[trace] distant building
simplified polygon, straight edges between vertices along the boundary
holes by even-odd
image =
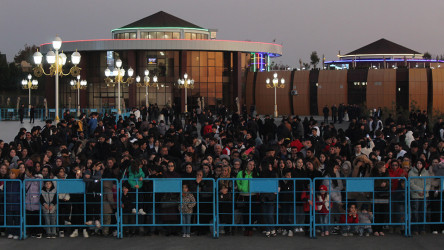
[[[412,108],[426,110],[430,113],[437,111],[444,114],[444,61],[438,60],[427,60],[422,58],[423,54],[384,39],[381,39],[368,45],[344,55],[339,55],[339,61],[324,61],[325,70],[282,71],[278,73],[280,77],[284,77],[287,83],[284,89],[277,89],[279,114],[307,115],[312,114],[322,114],[322,109],[325,105],[354,104],[370,109],[381,107],[394,112],[399,109],[408,110]],[[255,105],[259,114],[273,114],[274,92],[266,88],[265,80],[272,77],[273,72],[249,72],[247,76],[246,93],[246,106]],[[298,95],[291,95],[292,90],[297,90]]]
[[[162,106],[172,101],[179,107],[184,108],[184,90],[175,88],[173,84],[186,73],[195,80],[195,88],[187,91],[189,108],[197,104],[197,98],[204,97],[205,105],[213,108],[220,103],[233,107],[237,96],[243,104],[245,97],[245,82],[247,72],[268,71],[270,58],[282,56],[282,46],[277,44],[260,42],[216,40],[216,29],[206,29],[161,11],[154,14],[124,26],[112,30],[112,39],[65,41],[60,49],[69,54],[77,49],[81,54],[81,78],[88,81],[88,89],[81,91],[81,106],[95,108],[106,107],[115,107],[117,98],[117,87],[107,88],[104,82],[104,72],[107,67],[113,69],[115,60],[120,58],[126,71],[130,66],[143,79],[145,69],[150,70],[150,76],[157,76],[162,87],[158,89],[150,88],[149,92],[149,102]],[[138,88],[135,83],[127,87],[121,87],[126,107],[145,105],[145,88]],[[69,84],[70,78],[62,77],[61,82],[61,106],[67,106],[68,97],[75,101],[76,91],[70,89]],[[54,82],[53,78],[47,78],[47,88],[49,107],[54,104]],[[51,44],[41,44],[41,50],[44,54],[53,48]]]
[[[390,41],[383,38],[344,55],[338,55],[339,60],[335,61],[328,61],[324,62],[326,67],[325,69],[341,69],[364,68],[396,68],[400,67],[411,68],[430,67],[437,63],[443,63],[444,61],[437,60],[423,59],[423,54]]]

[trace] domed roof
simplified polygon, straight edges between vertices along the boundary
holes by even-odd
[[[159,12],[129,24],[120,28],[153,28],[172,27],[191,28],[204,29],[201,27],[196,25],[189,22],[167,13],[163,11],[159,11]]]

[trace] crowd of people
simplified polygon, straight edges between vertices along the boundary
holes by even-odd
[[[400,116],[395,119],[390,115],[383,121],[382,112],[376,112],[370,117],[352,116],[346,129],[338,128],[335,117],[331,123],[320,123],[312,118],[284,117],[278,122],[268,115],[262,117],[246,112],[229,114],[222,105],[214,115],[210,110],[195,109],[184,117],[168,107],[159,112],[157,107],[134,108],[129,117],[116,119],[112,114],[93,113],[75,118],[66,111],[61,121],[55,124],[49,119],[43,128],[36,126],[29,131],[22,127],[12,142],[0,141],[0,225],[19,225],[20,188],[19,183],[7,179],[25,180],[25,210],[29,236],[41,238],[44,229],[32,225],[46,225],[45,234],[47,238],[64,237],[67,230],[71,238],[83,233],[84,238],[92,234],[112,235],[116,219],[114,213],[121,208],[125,235],[146,234],[180,235],[187,238],[192,234],[205,234],[214,229],[207,226],[191,227],[199,220],[199,224],[211,224],[213,209],[213,183],[217,185],[221,224],[229,225],[235,215],[237,223],[252,225],[241,227],[224,226],[221,233],[226,235],[241,231],[246,236],[253,236],[253,228],[261,230],[267,238],[280,234],[291,237],[296,233],[310,234],[309,227],[293,226],[309,223],[309,211],[314,206],[317,213],[316,222],[324,224],[318,228],[323,237],[331,234],[384,236],[386,232],[399,233],[406,229],[401,226],[383,227],[384,223],[404,221],[405,179],[420,176],[438,176],[430,179],[410,179],[412,222],[424,222],[425,212],[428,221],[439,222],[428,228],[419,223],[412,226],[412,234],[425,234],[427,229],[434,234],[444,233],[444,226],[440,224],[442,201],[441,181],[437,178],[444,175],[444,124],[442,118],[430,125],[426,112],[412,111],[409,117]],[[361,193],[345,195],[345,177],[393,177],[399,180],[375,179],[375,194]],[[158,178],[187,178],[180,193],[165,193],[154,198],[152,180]],[[250,193],[248,178],[279,178],[279,193]],[[86,219],[84,215],[83,194],[57,193],[58,180],[79,179],[86,183]],[[132,226],[137,218],[139,224],[161,223],[170,224],[186,224],[181,230],[175,226],[156,227]],[[1,235],[18,239],[18,228],[0,228]],[[304,181],[293,178],[313,179],[319,177],[338,178],[314,183],[314,190]],[[117,183],[106,179],[125,180],[122,189],[121,199],[117,201]],[[286,226],[276,227],[276,212],[280,214],[279,221]],[[338,227],[327,226],[328,222],[349,224]],[[353,225],[353,223],[374,223],[379,225]],[[347,107],[341,107],[341,114],[347,114]],[[159,203],[153,209],[153,200]],[[253,226],[266,223],[265,227]],[[219,178],[238,178],[229,180]]]

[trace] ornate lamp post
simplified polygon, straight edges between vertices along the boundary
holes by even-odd
[[[149,97],[148,99],[149,91],[149,87],[154,87],[158,88],[159,87],[158,83],[158,79],[157,76],[153,76],[152,83],[149,81],[151,80],[149,76],[149,70],[146,69],[144,72],[145,75],[142,83],[140,82],[141,80],[140,76],[137,76],[136,79],[137,85],[138,87],[142,87],[145,86],[146,95],[145,93],[146,99],[146,106],[148,109],[149,103]]]
[[[77,76],[77,81],[75,80],[71,80],[70,83],[71,87],[73,90],[77,90],[77,116],[79,117],[81,113],[80,108],[80,92],[81,88],[83,90],[87,88],[87,81],[85,80],[80,80],[80,75]]]
[[[81,69],[77,66],[80,62],[81,56],[79,52],[74,52],[71,56],[71,63],[75,65],[70,69],[68,73],[63,73],[63,67],[66,63],[67,57],[63,52],[59,54],[59,50],[62,46],[62,42],[61,38],[57,36],[52,43],[55,52],[51,50],[46,55],[46,60],[49,65],[50,63],[49,73],[46,73],[43,68],[42,63],[43,55],[38,51],[33,54],[35,64],[37,65],[34,69],[34,74],[36,77],[40,77],[43,75],[51,76],[55,76],[55,110],[56,108],[55,121],[58,122],[59,120],[59,77],[71,75],[76,78],[80,73]]]
[[[188,75],[189,74],[185,73],[183,79],[178,79],[177,85],[178,83],[178,88],[184,88],[185,90],[185,113],[187,113],[188,112],[187,107],[187,89],[193,89],[194,87],[194,80],[192,79],[188,79]]]
[[[272,78],[271,82],[269,78],[266,79],[266,87],[269,88],[274,88],[274,92],[275,96],[274,101],[275,102],[274,107],[274,117],[278,117],[277,100],[276,88],[284,88],[285,86],[285,79],[283,78],[279,79],[281,80],[279,81],[277,73],[274,73],[273,76],[273,80]]]
[[[28,89],[29,91],[29,97],[28,112],[28,116],[30,116],[31,104],[31,89],[37,89],[38,87],[38,81],[34,79],[35,80],[31,80],[32,78],[31,74],[28,74],[27,78],[29,79],[27,80],[23,79],[21,82],[23,90],[24,89]]]
[[[125,75],[125,71],[122,67],[122,62],[119,58],[116,62],[115,67],[111,75],[111,71],[108,67],[105,71],[105,77],[106,75],[105,82],[108,87],[114,87],[116,82],[117,82],[118,88],[118,98],[117,102],[118,110],[118,115],[121,115],[121,99],[120,101],[121,94],[120,85],[121,83],[125,83],[130,84],[134,82],[134,78],[132,78],[134,71],[131,67],[128,70],[128,77],[125,81],[123,78]],[[114,78],[113,80],[111,77],[112,75]]]

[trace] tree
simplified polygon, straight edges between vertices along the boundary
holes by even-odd
[[[313,69],[316,69],[317,64],[319,63],[320,59],[316,51],[313,51],[310,56],[311,64],[312,66],[313,64]]]
[[[26,44],[25,43],[25,48],[20,50],[15,56],[14,58],[14,62],[16,63],[20,63],[23,61],[25,61],[29,63],[33,63],[33,54],[37,51],[38,47],[35,45],[30,46]]]
[[[305,63],[305,62],[301,65],[303,65],[303,69],[308,70],[309,70],[311,66],[310,65],[309,63]]]
[[[425,52],[423,55],[423,59],[425,59],[430,60],[432,57],[430,53],[429,52]]]

